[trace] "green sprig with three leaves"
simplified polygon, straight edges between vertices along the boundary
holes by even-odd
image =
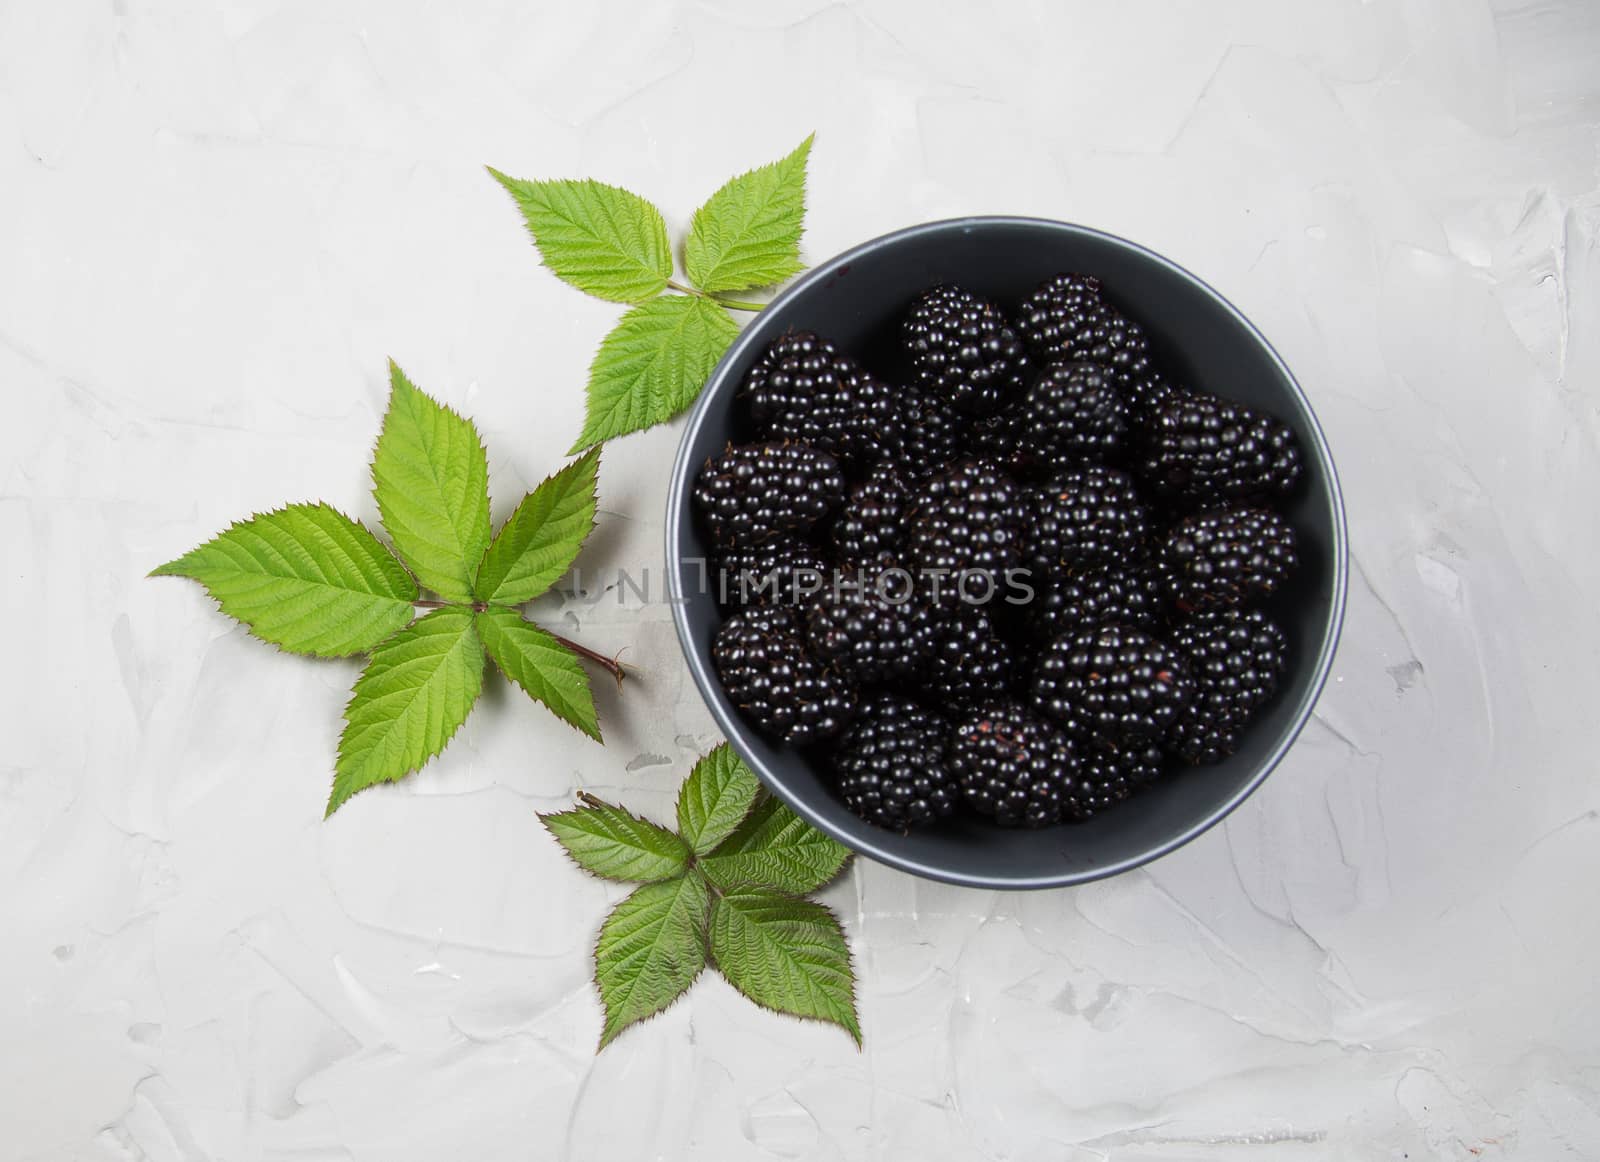
[[[599,1044],[602,1049],[627,1027],[660,1012],[685,993],[709,964],[751,1001],[772,1011],[838,1024],[860,1045],[851,958],[841,926],[831,909],[806,897],[836,878],[849,860],[848,850],[816,830],[763,788],[726,742],[701,759],[679,789],[676,832],[583,793],[576,809],[541,817],[579,867],[599,877],[642,884],[619,903],[602,926],[594,957],[596,982],[606,1014]]]
[[[360,523],[324,503],[296,504],[248,518],[151,574],[193,578],[254,635],[289,652],[319,657],[371,655],[346,706],[327,815],[364,788],[400,779],[440,753],[468,716],[481,691],[487,660],[560,719],[598,741],[602,735],[582,656],[622,678],[619,664],[525,620],[518,607],[543,594],[566,573],[595,524],[598,448],[541,482],[491,536],[486,452],[474,424],[420,392],[392,362],[390,399],[372,464],[375,500],[393,549]]]
[[[672,249],[661,212],[655,205],[630,191],[592,180],[520,180],[489,169],[516,201],[546,266],[566,282],[600,299],[633,305],[602,342],[589,370],[584,428],[570,451],[575,454],[607,440],[665,422],[689,407],[739,330],[729,311],[760,311],[764,305],[727,296],[774,286],[803,269],[798,249],[803,228],[806,166],[813,138],[809,137],[786,157],[729,180],[694,213],[682,253],[686,283],[675,280]]]

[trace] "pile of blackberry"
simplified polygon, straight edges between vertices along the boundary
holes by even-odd
[[[1270,612],[1298,565],[1295,530],[1278,510],[1302,477],[1300,445],[1288,424],[1245,404],[1182,385],[1146,333],[1094,275],[1061,273],[1006,307],[958,286],[936,285],[905,307],[896,363],[868,368],[828,339],[802,330],[775,339],[749,372],[738,398],[749,439],[705,463],[695,484],[696,511],[716,556],[706,574],[726,615],[713,643],[713,660],[727,696],[762,733],[816,754],[848,808],[872,823],[901,832],[963,815],[1010,828],[1087,821],[1180,769],[1225,759],[1276,692],[1287,668],[1288,640]]]

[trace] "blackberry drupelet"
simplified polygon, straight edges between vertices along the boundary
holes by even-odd
[[[903,477],[910,483],[919,483],[944,471],[962,455],[965,427],[970,420],[956,412],[954,408],[914,388],[904,388],[902,392],[902,406],[905,412],[907,425],[903,450],[895,462]]]
[[[1035,668],[1030,697],[1036,710],[1061,725],[1068,735],[1081,743],[1096,739],[1112,745],[1158,742],[1192,700],[1192,681],[1176,649],[1140,630],[1118,626],[1103,626],[1054,639],[1046,648]]]
[[[790,332],[774,340],[746,376],[743,387],[758,436],[801,441],[836,456],[845,466],[860,469],[899,453],[904,438],[905,414],[898,392],[863,369],[855,360],[812,331]]]
[[[1143,562],[1127,566],[1097,566],[1071,572],[1056,580],[1036,581],[1034,598],[1023,609],[1031,633],[1047,640],[1102,624],[1117,624],[1147,630],[1158,622],[1165,606],[1155,570]]]
[[[1023,552],[1024,563],[1040,578],[1059,577],[1072,570],[1098,565],[1126,565],[1137,559],[1143,549],[1149,525],[1149,512],[1139,497],[1133,477],[1119,470],[1095,464],[1065,471],[1031,492]]]
[[[959,788],[944,759],[949,726],[943,719],[901,696],[885,693],[872,698],[840,739],[833,760],[837,789],[850,811],[878,826],[899,831],[951,815],[959,799]]]
[[[830,572],[828,564],[808,542],[786,536],[775,541],[745,549],[730,549],[718,555],[718,601],[725,606],[766,604],[797,605],[823,587]]]
[[[1015,652],[1009,642],[998,634],[989,613],[980,608],[964,607],[936,620],[926,664],[915,671],[913,682],[926,700],[935,705],[953,710],[971,710],[991,703],[1002,697],[1014,684],[1017,672]]]
[[[1021,406],[1016,440],[1020,454],[1031,461],[1053,467],[1112,461],[1121,455],[1127,438],[1126,405],[1107,368],[1088,362],[1059,362],[1048,365],[1029,387]]]
[[[1184,392],[1173,395],[1156,410],[1145,431],[1139,471],[1162,497],[1190,506],[1288,493],[1302,474],[1301,453],[1293,430],[1276,418],[1237,402],[1202,393]]]
[[[1297,566],[1296,535],[1286,520],[1274,510],[1256,508],[1229,508],[1203,511],[1186,518],[1169,530],[1156,562],[1165,591],[1181,612],[1196,612],[1238,604],[1273,595]]]
[[[1184,655],[1196,685],[1195,698],[1169,734],[1168,748],[1186,762],[1197,764],[1213,763],[1235,752],[1244,727],[1275,694],[1287,668],[1288,642],[1282,630],[1258,610],[1221,609],[1194,615],[1174,628],[1171,638],[1173,645]]]
[[[1023,488],[987,462],[963,460],[925,483],[910,511],[905,558],[922,584],[936,589],[939,603],[985,599],[1006,585],[1006,571],[1018,563],[1027,512]]]
[[[856,713],[858,696],[854,683],[834,669],[826,667],[810,656],[802,645],[795,610],[770,606],[744,609],[732,615],[718,630],[713,640],[712,655],[723,688],[734,705],[762,731],[782,741],[799,745],[818,741],[837,735]]]
[[[767,443],[728,447],[720,459],[708,460],[701,470],[694,491],[694,502],[716,545],[723,549],[750,547],[803,531],[843,503],[845,480],[837,461],[827,453],[799,444]]]
[[[1064,273],[1045,281],[1020,303],[1015,325],[1033,356],[1042,361],[1087,360],[1111,369],[1122,381],[1146,380],[1153,374],[1150,346],[1144,331],[1104,299],[1101,281],[1094,276]]]
[[[976,813],[990,817],[1005,827],[1042,827],[1059,822],[1080,793],[1078,762],[1073,743],[1056,727],[1013,701],[1004,701],[964,717],[956,726],[947,751],[948,766],[960,786],[963,802]]]
[[[1160,778],[1163,772],[1163,753],[1155,744],[1135,744],[1124,746],[1110,746],[1096,742],[1080,749],[1080,793],[1073,806],[1073,819],[1086,820],[1125,800]]]
[[[875,565],[852,570],[831,579],[824,591],[816,595],[805,611],[806,633],[811,653],[825,663],[832,664],[864,682],[878,682],[907,675],[924,663],[932,647],[932,622],[929,608],[916,598],[916,584],[910,572],[893,566]]]
[[[863,563],[881,559],[894,554],[901,545],[906,512],[911,494],[893,464],[884,463],[875,468],[866,480],[852,490],[830,531],[831,539],[840,562]]]
[[[902,326],[902,341],[923,390],[973,415],[991,413],[1022,387],[1027,366],[1025,346],[993,304],[957,286],[939,285],[924,293],[912,306]]]

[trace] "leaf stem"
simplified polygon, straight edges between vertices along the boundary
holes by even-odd
[[[606,656],[580,643],[551,632],[551,636],[558,642],[579,656],[604,669],[610,674],[620,687],[626,676],[626,670],[616,658]]]
[[[573,640],[546,630],[559,643],[574,653],[606,670],[620,687],[626,676],[626,670],[616,658],[606,656]],[[425,609],[468,608],[477,613],[487,612],[491,606],[485,602],[454,602],[432,599],[416,599],[411,604],[416,608]]]
[[[759,312],[765,309],[765,304],[729,299],[688,286],[669,279],[666,284],[672,289],[687,294],[707,299],[729,309],[751,312]]]

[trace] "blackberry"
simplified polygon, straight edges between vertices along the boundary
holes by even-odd
[[[768,443],[728,447],[721,458],[707,461],[697,479],[693,499],[716,545],[724,549],[754,546],[805,530],[842,503],[846,483],[837,461],[827,453],[799,444]]]
[[[1025,418],[1024,400],[1018,399],[991,414],[973,418],[966,424],[963,440],[964,447],[973,455],[1004,466],[1009,469],[1026,466],[1021,440]]]
[[[852,490],[830,531],[832,541],[840,560],[847,562],[869,562],[891,555],[900,547],[906,510],[911,495],[893,465],[881,464],[860,484]]]
[[[810,331],[787,333],[774,340],[746,376],[743,387],[758,436],[799,441],[832,454],[848,467],[863,468],[899,453],[904,436],[905,418],[898,392],[869,373],[829,341]]]
[[[1158,558],[1161,581],[1172,601],[1184,612],[1196,612],[1242,603],[1273,594],[1297,566],[1296,536],[1285,518],[1270,509],[1210,509],[1185,518],[1168,532]]]
[[[1192,700],[1192,684],[1183,661],[1172,647],[1140,630],[1117,626],[1103,626],[1057,638],[1047,646],[1035,669],[1030,695],[1036,709],[1062,726],[1071,737],[1083,741],[1097,739],[1108,745],[1157,742]]]
[[[913,679],[920,693],[930,702],[949,709],[966,710],[986,705],[1002,697],[1013,685],[1017,671],[1015,654],[1011,645],[997,633],[993,621],[983,609],[967,607],[936,621],[926,664],[917,670]]]
[[[1033,461],[1054,467],[1080,463],[1098,463],[1119,458],[1127,437],[1124,401],[1107,369],[1089,362],[1059,362],[1048,365],[1029,387],[1022,405],[1017,442],[1021,454]]]
[[[1185,714],[1180,717],[1170,733],[1167,747],[1185,761],[1194,764],[1213,763],[1235,752],[1243,728],[1275,694],[1287,667],[1287,641],[1281,629],[1258,610],[1223,609],[1197,614],[1174,628],[1171,643],[1184,655],[1196,684],[1196,696]]]
[[[1043,582],[1025,608],[1026,619],[1032,634],[1049,640],[1101,624],[1118,624],[1146,630],[1159,621],[1164,605],[1155,570],[1141,563],[1125,567],[1094,567],[1072,572],[1057,580]]]
[[[1086,820],[1125,800],[1159,779],[1163,772],[1163,755],[1159,747],[1152,744],[1137,744],[1118,747],[1096,743],[1081,749],[1079,766],[1081,791],[1072,806],[1072,819]]]
[[[1153,376],[1151,345],[1142,329],[1104,299],[1101,281],[1094,276],[1064,273],[1045,281],[1020,304],[1016,325],[1032,354],[1041,361],[1086,360],[1109,368],[1121,382],[1145,381]]]
[[[932,646],[932,624],[928,608],[914,598],[916,585],[908,570],[876,565],[853,570],[837,577],[810,603],[805,616],[808,643],[814,656],[823,662],[833,664],[864,682],[876,682],[909,674],[925,660]]]
[[[948,767],[960,785],[963,801],[972,810],[1005,826],[1041,827],[1059,822],[1081,790],[1078,780],[1078,761],[1073,744],[1060,730],[1015,702],[1005,701],[967,716],[956,725],[947,752]]]
[[[922,583],[935,588],[940,602],[989,597],[1006,581],[1006,571],[1018,563],[1027,511],[1023,490],[1013,480],[985,462],[964,459],[925,484],[911,508],[906,545],[907,560]]]
[[[897,462],[903,476],[912,483],[923,481],[943,471],[961,456],[963,445],[963,430],[967,421],[948,405],[913,388],[907,388],[902,391],[902,405],[905,411],[907,425],[903,450]]]
[[[968,413],[981,414],[991,413],[1022,386],[1028,360],[1023,344],[993,304],[962,288],[940,284],[923,294],[912,306],[902,326],[902,339],[922,389]]]
[[[713,640],[712,655],[721,683],[731,702],[762,731],[782,741],[801,745],[837,735],[855,714],[858,698],[856,687],[848,678],[814,660],[802,646],[795,611],[780,606],[752,607],[734,614],[719,628]]]
[[[1287,493],[1302,474],[1301,453],[1293,430],[1276,418],[1242,404],[1204,393],[1183,392],[1174,394],[1155,411],[1145,432],[1140,471],[1160,495],[1190,505]]]
[[[1072,569],[1101,564],[1120,565],[1134,561],[1144,545],[1149,523],[1148,511],[1139,497],[1132,477],[1121,471],[1096,464],[1066,471],[1032,492],[1023,553],[1026,565],[1041,578],[1059,577]]]
[[[737,606],[760,604],[797,605],[822,588],[831,570],[820,555],[808,542],[790,538],[784,538],[747,549],[730,549],[718,555],[718,599],[722,604]]]
[[[859,717],[840,739],[833,761],[837,789],[850,811],[878,826],[900,831],[950,815],[958,802],[959,789],[944,760],[948,723],[902,696],[882,693],[864,706]]]

